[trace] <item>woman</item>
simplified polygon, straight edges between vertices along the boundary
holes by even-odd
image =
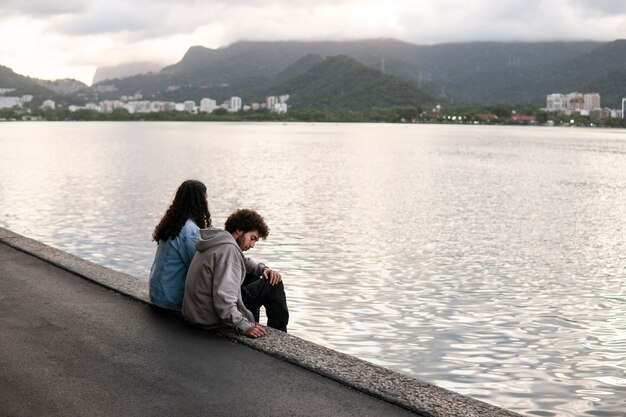
[[[207,188],[203,183],[195,180],[187,180],[180,185],[172,203],[154,230],[152,237],[158,245],[154,261],[150,271],[149,284],[149,293],[150,299],[156,306],[167,309],[181,311],[187,271],[195,252],[196,241],[199,237],[199,229],[211,227],[211,219],[207,199]]]

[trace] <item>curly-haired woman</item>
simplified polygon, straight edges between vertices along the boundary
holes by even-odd
[[[204,228],[211,227],[211,216],[208,208],[207,193],[207,188],[202,182],[194,180],[187,180],[180,185],[171,204],[153,232],[152,238],[158,244],[153,264],[150,271],[149,282],[149,290],[150,300],[157,306],[166,309],[180,311],[182,306],[187,271],[195,252],[196,243],[199,238],[199,230]]]

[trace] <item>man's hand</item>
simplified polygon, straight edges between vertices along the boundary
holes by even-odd
[[[282,280],[281,274],[277,271],[276,270],[272,270],[269,268],[265,268],[263,271],[263,276],[267,279],[268,279],[271,285],[273,286],[281,282]]]
[[[256,338],[260,337],[267,336],[267,332],[263,326],[257,324],[246,331],[244,335],[250,338]]]

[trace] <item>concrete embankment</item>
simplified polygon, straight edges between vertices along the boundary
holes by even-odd
[[[483,416],[504,417],[520,415],[337,352],[281,332],[271,331],[269,337],[254,340],[242,337],[229,330],[210,332],[188,326],[178,318],[156,311],[149,306],[146,282],[93,263],[4,229],[0,228],[0,382],[0,415],[210,415],[215,416],[350,415],[367,416],[416,415],[437,417],[462,416]]]

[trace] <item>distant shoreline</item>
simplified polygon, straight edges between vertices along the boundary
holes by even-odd
[[[546,113],[536,108],[519,106],[521,111],[512,110],[513,106],[500,109],[498,114],[491,113],[489,108],[464,108],[460,106],[444,112],[424,112],[421,108],[413,107],[374,108],[360,111],[326,110],[291,110],[286,113],[277,113],[266,111],[242,112],[227,114],[196,114],[181,112],[130,113],[124,111],[115,111],[111,113],[105,113],[89,110],[70,111],[66,109],[35,111],[28,113],[13,110],[0,112],[0,122],[21,121],[123,121],[151,122],[155,121],[206,122],[271,122],[364,123],[419,124],[528,126],[626,128],[626,119],[618,118],[610,118],[598,119],[587,116]]]

